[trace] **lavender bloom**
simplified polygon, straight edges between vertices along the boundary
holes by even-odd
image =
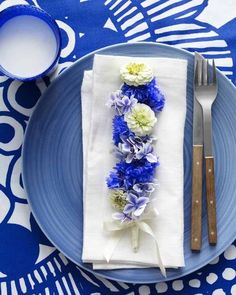
[[[117,91],[112,93],[106,105],[109,107],[113,107],[119,115],[121,115],[131,111],[134,106],[136,105],[137,101],[137,100],[132,94],[130,97],[123,94],[121,90],[117,90]]]
[[[121,102],[121,103],[123,110],[123,114],[131,111],[134,106],[136,105],[137,101],[137,99],[133,96],[132,96],[129,98],[128,96],[124,96]]]
[[[128,221],[132,220],[131,217],[123,212],[117,212],[113,214],[112,215],[113,219],[121,221],[122,224],[124,221]]]
[[[122,143],[119,143],[117,148],[119,155],[125,159],[126,163],[130,163],[136,158],[136,154],[139,150],[139,149],[142,145],[142,141],[140,138],[136,137],[132,137],[132,136],[127,138],[123,136],[123,137],[121,136]]]
[[[129,193],[127,197],[127,201],[129,202],[125,207],[123,211],[125,215],[126,214],[130,214],[132,213],[135,217],[139,217],[143,212],[145,210],[146,206],[149,201],[149,198],[145,197],[139,197],[137,196],[133,193]]]
[[[126,163],[131,163],[135,157],[135,150],[131,144],[127,142],[122,142],[124,143],[119,143],[117,149],[117,154],[118,158],[123,159],[125,159]]]
[[[141,148],[139,150],[136,155],[136,158],[139,159],[145,158],[151,163],[156,163],[158,161],[157,157],[154,153],[154,151],[153,147],[150,143],[147,143],[143,144]]]
[[[112,107],[116,105],[116,101],[120,98],[119,97],[121,94],[119,90],[118,90],[115,92],[111,93],[110,97],[107,102],[106,105],[106,106],[111,108]]]
[[[150,143],[151,145],[152,142],[157,140],[156,137],[155,137],[151,135],[145,135],[147,136],[143,137],[143,141],[146,143]]]
[[[140,149],[142,146],[144,141],[145,142],[147,140],[146,136],[143,138],[141,138],[137,136],[132,136],[126,139],[127,143],[128,142],[135,147],[136,147],[136,150]]]
[[[125,163],[130,163],[134,160],[147,159],[147,161],[151,163],[155,163],[158,161],[157,157],[154,153],[154,151],[153,147],[150,142],[152,141],[152,139],[150,140],[149,138],[149,142],[144,142],[140,137],[136,137],[130,136],[132,137],[121,137],[122,142],[118,144],[117,151],[117,155],[119,159],[123,159],[127,162]]]
[[[137,183],[133,186],[133,190],[138,193],[138,194],[142,196],[142,195],[146,195],[147,193],[151,193],[156,189],[154,188],[155,184],[153,183]]]

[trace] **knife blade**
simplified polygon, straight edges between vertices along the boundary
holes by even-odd
[[[193,138],[192,169],[192,192],[191,225],[191,249],[194,251],[200,251],[202,242],[202,173],[203,151],[203,122],[202,109],[194,94],[193,99]],[[194,67],[194,81],[196,77],[196,63],[204,58],[199,54],[195,52]]]
[[[203,146],[203,120],[202,109],[194,94],[193,116],[193,145],[195,146],[199,146],[197,145]],[[195,81],[195,77],[196,67],[197,61],[199,61],[203,60],[203,57],[199,54],[195,52],[194,65],[194,79]]]

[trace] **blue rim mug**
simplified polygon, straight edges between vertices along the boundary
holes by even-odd
[[[61,37],[60,30],[56,22],[48,13],[41,9],[35,6],[29,5],[14,5],[16,6],[11,6],[5,9],[0,12],[0,28],[8,21],[13,18],[19,16],[34,16],[42,20],[49,26],[53,33],[55,37],[57,49],[56,50],[55,56],[51,64],[41,73],[34,76],[25,77],[21,77],[10,72],[3,68],[0,60],[0,73],[14,79],[22,81],[30,81],[42,78],[47,75],[53,72],[56,68],[58,64],[58,61],[60,57],[62,40],[61,41]]]

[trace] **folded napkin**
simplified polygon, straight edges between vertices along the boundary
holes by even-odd
[[[165,267],[184,267],[183,242],[183,149],[184,127],[186,111],[186,93],[187,61],[178,59],[156,58],[146,58],[94,55],[93,71],[85,72],[81,91],[82,107],[84,174],[84,231],[82,261],[93,263],[94,269],[102,269],[144,267],[158,266],[159,262],[157,258],[154,239],[141,231],[140,236],[139,252],[133,253],[130,241],[130,232],[126,231],[116,247],[109,263],[105,261],[104,252],[108,241],[113,240],[113,235],[104,231],[103,226],[104,221],[110,220],[113,211],[108,198],[109,193],[105,180],[117,160],[112,152],[113,147],[112,138],[112,124],[113,112],[105,105],[109,97],[110,93],[120,88],[121,84],[119,73],[120,66],[131,61],[136,62],[143,62],[151,66],[156,77],[159,85],[166,98],[166,105],[162,112],[157,116],[158,121],[154,130],[154,136],[158,139],[155,143],[155,148],[159,157],[160,165],[157,169],[157,177],[159,185],[152,196],[154,199],[153,203],[160,215],[152,221],[151,226],[158,241],[161,257]]]

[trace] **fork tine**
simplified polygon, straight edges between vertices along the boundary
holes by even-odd
[[[210,85],[211,81],[210,83],[211,72],[210,74],[209,60],[207,60],[207,85]]]
[[[195,79],[196,77],[195,83],[200,86],[202,83],[202,61],[200,60],[198,60],[196,64],[196,73],[195,77],[196,75]]]
[[[203,59],[202,64],[203,62],[202,71],[202,83],[203,85],[207,85],[208,81],[208,60]]]
[[[213,72],[213,84],[216,84],[217,80],[216,79],[216,68],[214,58],[212,62]]]
[[[194,81],[195,85],[198,85],[198,62],[197,60],[194,68]]]

